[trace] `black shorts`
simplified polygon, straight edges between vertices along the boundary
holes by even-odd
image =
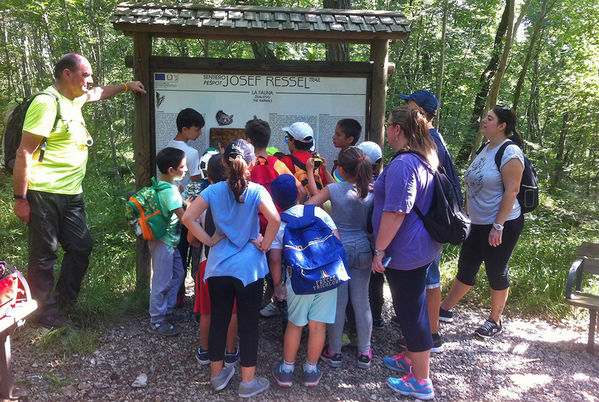
[[[461,282],[467,285],[474,286],[476,281],[476,277],[482,262],[484,262],[490,288],[494,290],[503,290],[509,288],[510,284],[508,276],[508,263],[524,226],[524,218],[521,214],[520,217],[505,222],[502,238],[502,243],[496,247],[489,245],[488,238],[492,225],[472,225],[470,234],[463,244],[460,253],[458,265],[458,272],[456,278]]]

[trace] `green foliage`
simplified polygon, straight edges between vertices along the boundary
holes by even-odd
[[[535,164],[543,183],[543,206],[527,218],[526,226],[511,263],[512,289],[510,308],[533,313],[565,314],[566,310],[562,300],[566,273],[579,242],[596,240],[599,151],[599,10],[595,0],[565,0],[557,2],[542,24],[541,36],[534,49],[518,107],[519,127],[526,141],[526,153]],[[146,294],[135,292],[135,240],[122,215],[122,205],[128,191],[134,190],[133,103],[130,96],[124,95],[84,108],[84,114],[95,144],[90,150],[87,176],[84,182],[88,220],[94,243],[94,250],[77,307],[72,313],[85,328],[147,307]],[[52,84],[52,67],[57,58],[68,52],[80,52],[91,60],[97,84],[117,83],[132,79],[132,70],[124,66],[124,56],[133,54],[132,40],[113,29],[109,19],[119,0],[35,0],[31,1],[5,0],[0,3],[0,117],[4,114],[9,98],[31,93]],[[442,91],[439,128],[454,156],[468,135],[474,99],[479,90],[480,76],[488,62],[495,33],[504,5],[503,1],[464,0],[450,3],[446,37],[444,86]],[[439,73],[441,26],[444,0],[353,0],[352,8],[400,10],[412,21],[412,33],[408,40],[390,44],[389,61],[396,63],[396,73],[389,77],[388,110],[403,103],[397,96],[422,88],[435,91]],[[249,59],[254,57],[251,43],[184,39],[153,38],[153,55]],[[525,16],[510,55],[510,60],[499,96],[499,103],[511,104],[516,83],[541,11],[541,0],[533,0]],[[27,229],[12,213],[12,200],[5,196],[0,203],[0,256],[23,270],[27,259]],[[277,58],[285,60],[325,60],[325,44],[303,43],[272,43],[269,48]],[[248,0],[242,4],[290,7],[320,7],[323,3],[310,0]],[[454,277],[459,248],[447,247],[444,256],[444,281],[446,286]],[[370,59],[368,45],[350,45],[350,60],[366,62]],[[467,297],[472,303],[488,302],[488,286],[480,286]],[[0,189],[6,194],[12,194],[11,176],[0,175]],[[236,5],[236,0],[207,0],[206,5]],[[386,145],[385,160],[395,153]]]
[[[39,345],[43,351],[47,352],[67,358],[74,354],[80,354],[84,353],[91,354],[96,349],[97,341],[97,334],[90,330],[76,330],[69,327],[66,327],[49,331],[43,334],[39,341]],[[54,380],[64,381],[55,377]]]

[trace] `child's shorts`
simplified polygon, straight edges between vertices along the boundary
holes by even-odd
[[[198,271],[196,280],[197,288],[194,308],[194,312],[198,313],[198,312],[202,315],[211,315],[211,309],[209,293],[208,286],[204,279],[205,272],[207,260],[200,263]],[[236,303],[235,299],[232,314],[237,314]]]
[[[287,300],[288,320],[297,326],[301,327],[306,325],[309,320],[331,324],[335,322],[337,299],[337,288],[325,292],[311,295],[298,295],[293,292],[290,281],[288,279],[286,284],[287,294]]]

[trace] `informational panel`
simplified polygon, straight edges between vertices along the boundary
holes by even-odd
[[[202,154],[210,143],[210,129],[215,128],[243,129],[247,121],[256,117],[268,121],[272,132],[270,144],[285,153],[289,153],[288,147],[284,140],[283,128],[297,121],[307,122],[314,129],[315,149],[329,161],[336,159],[338,151],[333,147],[332,138],[337,121],[344,118],[355,118],[364,128],[366,120],[367,77],[323,77],[288,75],[201,74],[154,72],[154,92],[156,151],[160,150],[177,134],[176,117],[180,110],[189,107],[194,108],[204,116],[206,123],[202,135],[195,141],[188,143]],[[361,140],[365,139],[363,131]]]

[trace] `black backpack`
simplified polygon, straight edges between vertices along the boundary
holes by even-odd
[[[471,220],[462,208],[458,194],[454,185],[445,172],[443,167],[439,166],[437,171],[433,172],[433,179],[434,189],[433,198],[430,209],[425,216],[415,204],[413,210],[422,220],[426,229],[434,240],[442,244],[449,243],[455,245],[459,245],[464,242],[470,232],[471,224]],[[399,151],[395,156],[405,153],[412,153],[418,155],[428,165],[425,158],[419,153],[415,151]]]
[[[539,203],[539,199],[538,176],[531,161],[524,155],[524,168],[519,191],[517,195],[517,199],[521,207],[521,213],[529,213],[538,207]],[[501,169],[500,169],[502,157],[507,146],[514,144],[521,148],[521,146],[515,142],[510,140],[501,145],[495,156],[495,165],[501,174]],[[478,155],[489,142],[483,144],[476,153]]]
[[[30,105],[35,98],[42,94],[49,95],[55,100],[57,113],[54,122],[53,127],[51,131],[55,131],[56,127],[61,115],[60,110],[60,103],[58,97],[53,93],[43,91],[32,95],[24,99],[16,99],[10,104],[6,114],[5,123],[5,127],[3,135],[3,147],[4,165],[8,171],[12,174],[16,158],[16,152],[20,145],[22,134],[23,126],[27,111]],[[39,161],[42,162],[46,146],[46,139],[45,137],[40,145]]]

